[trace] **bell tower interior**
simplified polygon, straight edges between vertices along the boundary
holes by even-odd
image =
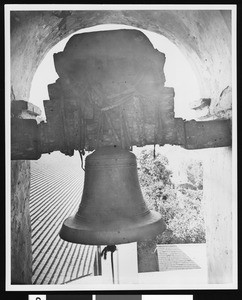
[[[209,99],[209,104],[205,101],[194,103],[193,107],[199,106],[203,111],[209,107],[209,115],[206,112],[204,121],[221,121],[223,128],[214,124],[206,130],[223,141],[223,131],[232,124],[232,88],[233,76],[232,67],[232,10],[165,10],[161,9],[155,10],[91,10],[79,9],[77,10],[30,10],[15,10],[9,11],[9,17],[11,48],[11,54],[8,58],[11,62],[11,76],[9,76],[9,90],[11,94],[11,103],[20,100],[29,101],[32,81],[35,73],[39,65],[51,48],[64,38],[68,38],[79,30],[99,25],[112,24],[124,25],[139,29],[147,30],[165,37],[177,46],[192,67],[199,86],[197,93],[201,99]],[[214,141],[214,146],[210,146],[208,139],[204,139],[204,134],[199,141],[199,148],[210,148],[203,150],[208,153],[204,166],[204,191],[207,239],[208,284],[225,283],[232,283],[234,279],[234,270],[233,266],[234,252],[232,233],[235,220],[235,196],[232,183],[232,148],[229,141],[231,137],[226,136],[224,144],[218,145],[218,141]],[[30,224],[29,205],[30,178],[31,174],[30,159],[20,157],[11,161],[11,177],[9,172],[9,178],[11,182],[10,203],[11,216],[9,226],[11,233],[11,277],[10,284],[32,284],[31,228]],[[186,123],[187,133],[192,138],[186,143],[180,138],[178,145],[186,145],[185,149],[196,149],[192,139],[195,123]],[[49,149],[50,142],[46,142],[44,153],[50,152],[57,148],[67,155],[71,154],[70,150],[56,145]],[[180,115],[174,123],[167,119],[167,132],[174,126],[176,135],[180,127],[181,121]],[[143,146],[154,143],[149,140],[150,133],[148,129],[145,141],[137,141],[138,146]],[[166,141],[174,144],[174,140],[167,134]],[[52,95],[55,100],[55,88],[52,84]],[[128,141],[120,139],[121,146]],[[90,151],[96,148],[90,143]],[[56,108],[49,106],[49,112]],[[154,87],[150,87],[150,91],[154,91]],[[85,114],[92,113],[88,109]],[[69,138],[73,132],[68,132]],[[106,140],[107,144],[109,140],[108,134]],[[63,55],[59,55],[60,62]],[[167,114],[171,113],[168,108]]]

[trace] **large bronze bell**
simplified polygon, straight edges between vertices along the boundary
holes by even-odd
[[[164,222],[159,213],[148,209],[143,198],[138,179],[136,158],[134,154],[127,150],[118,147],[109,146],[98,149],[86,157],[84,188],[81,203],[77,213],[65,220],[60,232],[60,237],[65,240],[74,243],[97,245],[111,245],[127,243],[143,240],[153,237],[163,232],[166,227]]]

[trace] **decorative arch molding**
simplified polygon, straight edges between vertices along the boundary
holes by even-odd
[[[227,86],[231,86],[231,34],[229,26],[230,11],[200,10],[146,10],[125,10],[119,11],[113,10],[102,10],[98,11],[20,11],[11,13],[11,80],[13,89],[16,99],[21,99],[28,100],[31,83],[36,69],[47,53],[54,45],[64,38],[77,31],[85,28],[103,24],[114,24],[127,25],[151,31],[165,36],[179,48],[191,64],[200,83],[201,94],[205,98],[209,97],[217,102],[221,93]]]

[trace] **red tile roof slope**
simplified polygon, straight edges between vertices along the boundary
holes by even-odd
[[[69,243],[60,239],[59,234],[60,229],[65,218],[74,214],[77,210],[81,200],[84,178],[84,172],[81,168],[81,161],[79,155],[75,154],[74,157],[68,157],[58,152],[58,153],[47,154],[43,155],[38,161],[31,161],[30,209],[32,236],[33,266],[33,284],[62,284],[71,280],[93,273],[93,268],[96,246],[84,245]]]
[[[190,247],[193,251],[194,252],[199,251],[199,253],[203,254],[204,250],[203,244],[184,244],[186,245],[180,244],[158,244],[157,247],[158,261],[159,267],[159,271],[179,270],[180,269],[200,269],[201,267],[185,252],[186,246]]]

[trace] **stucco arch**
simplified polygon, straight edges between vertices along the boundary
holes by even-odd
[[[12,12],[11,49],[11,67],[12,73],[11,80],[13,89],[16,99],[28,99],[31,82],[35,71],[46,54],[57,42],[78,30],[88,27],[104,24],[118,24],[127,25],[155,32],[164,36],[178,46],[191,64],[197,76],[200,83],[201,95],[212,98],[216,103],[222,90],[231,85],[231,34],[226,21],[229,17],[229,12],[223,11],[178,11],[174,10],[170,11],[105,11],[67,11],[55,12],[51,11],[25,12]]]

